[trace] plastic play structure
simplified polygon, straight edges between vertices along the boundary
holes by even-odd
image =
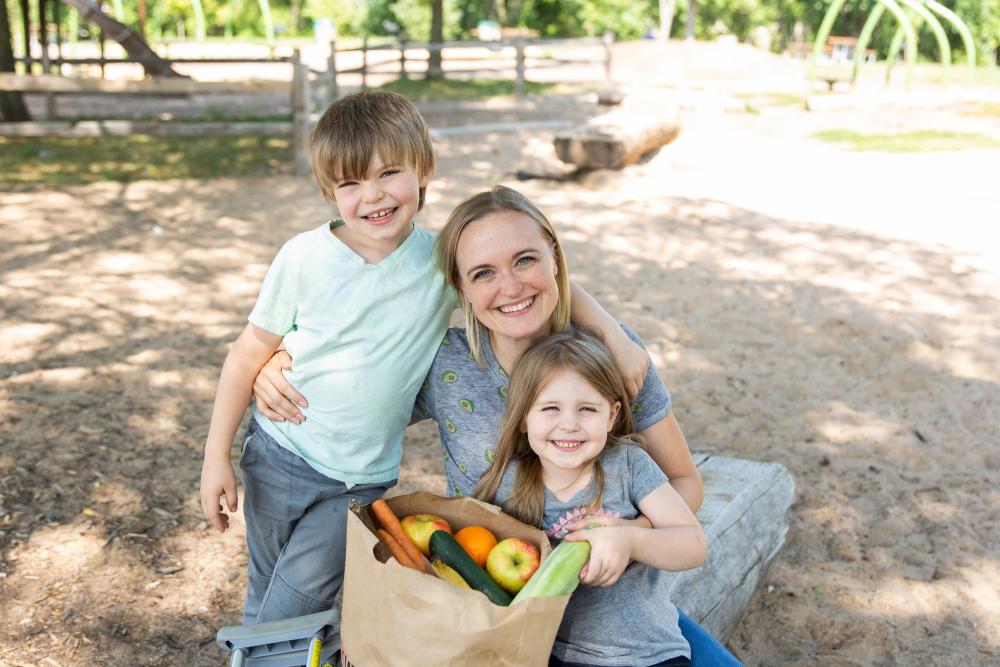
[[[948,85],[951,60],[951,48],[938,16],[950,23],[959,33],[963,42],[966,59],[966,84],[970,85],[974,77],[976,56],[974,41],[968,26],[952,11],[935,0],[876,0],[876,4],[868,16],[858,37],[853,60],[850,81],[852,86],[856,83],[861,60],[878,22],[887,10],[896,19],[898,26],[891,43],[887,62],[886,81],[888,85],[892,67],[900,48],[905,40],[904,56],[906,63],[905,88],[910,88],[917,52],[917,29],[924,21],[931,30],[937,43],[941,59],[942,85]],[[835,20],[846,0],[833,0],[829,7],[817,32],[808,75],[810,85],[815,81],[817,66]],[[911,11],[913,21],[903,8]]]

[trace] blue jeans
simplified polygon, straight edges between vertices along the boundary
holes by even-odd
[[[691,651],[691,667],[742,667],[742,663],[726,649],[724,645],[715,638],[678,608],[679,616],[679,626],[682,634],[689,644]]]
[[[381,497],[395,482],[356,485],[349,488],[345,483],[322,475],[296,454],[284,448],[266,433],[251,418],[240,463],[244,479],[244,509],[249,557],[248,587],[243,616],[243,624],[254,624],[302,616],[331,608],[343,582],[347,511],[352,500],[364,505]]]

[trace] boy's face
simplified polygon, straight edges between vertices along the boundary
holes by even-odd
[[[430,176],[419,177],[412,168],[399,164],[387,164],[375,153],[370,162],[367,174],[358,179],[345,178],[338,181],[335,190],[335,200],[346,228],[340,238],[350,245],[356,245],[388,254],[402,243],[412,230],[410,224],[418,210],[419,200],[419,189],[426,186]]]

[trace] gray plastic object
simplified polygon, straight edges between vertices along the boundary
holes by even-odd
[[[321,663],[317,660],[313,662],[315,651],[328,660],[339,650],[340,609],[334,609],[284,620],[252,625],[229,626],[218,630],[216,641],[220,647],[231,652],[230,667],[298,667]]]

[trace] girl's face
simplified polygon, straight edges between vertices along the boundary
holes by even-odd
[[[531,448],[541,460],[543,469],[559,468],[568,471],[576,471],[587,465],[601,454],[621,406],[618,401],[611,403],[578,373],[569,369],[561,369],[550,377],[531,406],[522,425],[522,432],[526,432]]]
[[[503,211],[487,215],[468,224],[462,232],[457,244],[456,257],[463,292],[479,322],[496,336],[517,340],[531,340],[549,333],[551,317],[559,297],[556,276],[558,272],[552,242],[541,227],[529,215],[516,211]]]

